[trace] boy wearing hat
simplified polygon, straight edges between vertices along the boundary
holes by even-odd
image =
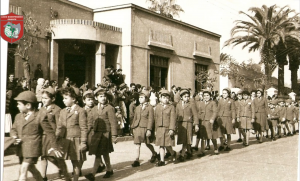
[[[161,104],[157,104],[154,115],[155,122],[156,136],[156,140],[155,144],[160,147],[160,159],[156,166],[164,166],[165,164],[164,160],[165,152],[165,148],[167,149],[169,153],[173,156],[172,160],[176,159],[176,152],[171,148],[176,145],[175,144],[174,132],[175,128],[176,121],[176,117],[175,109],[173,105],[169,103],[170,98],[170,94],[169,91],[165,90],[161,90],[160,99]]]
[[[296,110],[294,105],[292,105],[292,101],[291,99],[287,99],[285,102],[286,106],[286,117],[287,123],[291,131],[291,133],[292,135],[296,133],[295,130],[296,114]]]
[[[284,133],[285,136],[286,134],[286,130],[287,128],[288,132],[287,136],[291,136],[291,134],[286,118],[286,111],[285,102],[281,97],[279,100],[278,98],[278,103],[279,107],[278,105],[279,113],[279,119],[278,130],[279,138],[283,137],[282,136],[281,128],[283,129]]]
[[[24,91],[18,95],[15,99],[17,102],[17,106],[20,112],[21,113],[17,114],[11,131],[11,135],[15,140],[15,145],[17,145],[17,156],[19,156],[19,162],[21,165],[19,179],[21,181],[25,181],[27,178],[27,171],[30,171],[36,180],[43,180],[42,176],[35,166],[37,162],[39,156],[41,156],[42,150],[42,139],[43,131],[47,134],[51,145],[51,149],[58,158],[62,156],[60,151],[56,150],[57,147],[55,139],[55,132],[47,120],[41,119],[38,113],[37,108],[37,100],[36,96],[33,92],[29,91]]]
[[[189,101],[190,97],[190,92],[186,89],[182,89],[180,92],[181,102],[180,100],[176,106],[176,117],[178,128],[178,135],[177,144],[182,144],[182,148],[181,155],[177,159],[181,162],[185,161],[184,160],[185,151],[187,150],[187,159],[190,159],[192,156],[191,152],[191,148],[193,133],[193,126],[195,126],[195,132],[199,132],[199,121],[197,113],[197,108],[196,110],[195,104],[191,104]]]
[[[276,128],[278,124],[280,116],[280,109],[278,108],[276,108],[277,102],[277,100],[273,100],[269,102],[270,109],[268,111],[268,116],[269,126],[271,130],[271,138],[274,142],[276,140],[275,136]]]
[[[153,108],[149,103],[150,92],[148,91],[141,91],[139,94],[139,99],[140,105],[136,108],[134,118],[131,127],[133,130],[134,139],[134,143],[136,146],[136,150],[135,156],[136,154],[136,160],[133,162],[132,167],[136,167],[140,166],[139,158],[140,156],[140,151],[141,143],[145,143],[149,150],[151,151],[152,155],[150,162],[153,163],[155,162],[157,155],[157,154],[154,149],[154,147],[150,144],[154,139],[154,134],[152,133],[154,121],[154,112]]]

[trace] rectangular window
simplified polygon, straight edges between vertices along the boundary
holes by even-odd
[[[155,90],[159,90],[160,88],[165,87],[167,90],[167,86],[168,66],[168,58],[152,55],[150,55],[150,84]]]
[[[207,70],[208,70],[208,66],[206,65],[199,64],[195,64],[195,90],[197,91],[201,91],[199,90],[207,88],[205,86],[205,85],[208,73]]]

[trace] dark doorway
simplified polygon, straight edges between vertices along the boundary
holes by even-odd
[[[14,74],[15,76],[15,52],[17,45],[18,44],[10,44],[9,42],[8,47],[7,62],[7,76],[9,76],[9,74]]]
[[[64,67],[64,73],[65,77],[69,77],[71,82],[72,81],[75,82],[79,88],[84,82],[85,80],[85,65],[86,65],[84,56],[69,54],[65,54]]]
[[[111,65],[115,68],[117,67],[117,63],[119,48],[119,46],[113,45],[111,45],[107,44],[106,47],[105,63],[105,66]]]
[[[168,89],[167,85],[168,67],[168,58],[151,55],[150,56],[150,84],[154,89],[158,91],[160,88],[164,87],[167,89]]]

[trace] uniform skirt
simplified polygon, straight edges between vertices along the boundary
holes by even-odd
[[[114,151],[111,136],[111,132],[94,132],[91,137],[91,139],[89,147],[89,155],[95,155],[98,157],[104,154],[108,154]]]
[[[206,121],[201,121],[201,126],[199,131],[200,133],[200,139],[216,139],[222,137],[222,132],[221,134],[220,128],[217,124],[219,123],[215,122],[212,125],[209,120],[204,120]]]
[[[172,138],[168,133],[169,133],[169,129],[164,127],[158,127],[156,130],[156,136],[155,145],[158,146],[175,146],[175,139],[173,134]]]
[[[63,146],[61,143],[61,145],[66,152],[64,152],[64,159],[67,160],[80,160],[85,161],[86,159],[86,151],[81,151],[80,148],[81,142],[81,138],[67,138],[66,137],[65,142],[69,142],[68,144],[66,143]]]
[[[256,132],[257,131],[264,131],[269,129],[268,123],[267,121],[267,117],[266,113],[255,113],[256,120],[255,121],[253,125],[253,126]]]
[[[153,131],[151,131],[151,136],[149,137],[146,136],[147,128],[138,127],[133,129],[134,140],[134,144],[139,144],[143,143],[148,144],[152,143],[155,139],[155,136]]]
[[[232,118],[230,117],[225,117],[221,116],[223,117],[218,117],[217,121],[220,127],[222,135],[223,134],[235,134],[234,124],[232,122]]]
[[[5,126],[4,124],[5,128],[5,133],[10,133],[12,126],[12,121],[11,114],[7,113],[5,115]]]
[[[192,144],[192,143],[193,131],[192,133],[193,123],[191,122],[184,122],[180,121],[182,122],[178,122],[178,137],[177,144]]]
[[[270,119],[272,120],[268,120],[269,126],[270,127],[277,127],[278,123],[278,119]]]
[[[49,137],[47,135],[43,135],[42,138],[42,156],[52,156],[48,154],[48,151],[51,147],[51,143]]]
[[[243,129],[253,129],[253,126],[251,122],[252,119],[248,117],[240,117],[240,128]]]

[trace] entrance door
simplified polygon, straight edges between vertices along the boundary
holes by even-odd
[[[84,56],[69,54],[65,54],[64,67],[64,76],[70,78],[70,81],[72,81],[76,83],[79,88],[84,82],[85,80],[85,65],[86,65]]]
[[[168,89],[167,84],[168,66],[168,58],[151,55],[150,56],[150,84],[154,89],[158,91],[160,88],[164,87],[167,89]]]

